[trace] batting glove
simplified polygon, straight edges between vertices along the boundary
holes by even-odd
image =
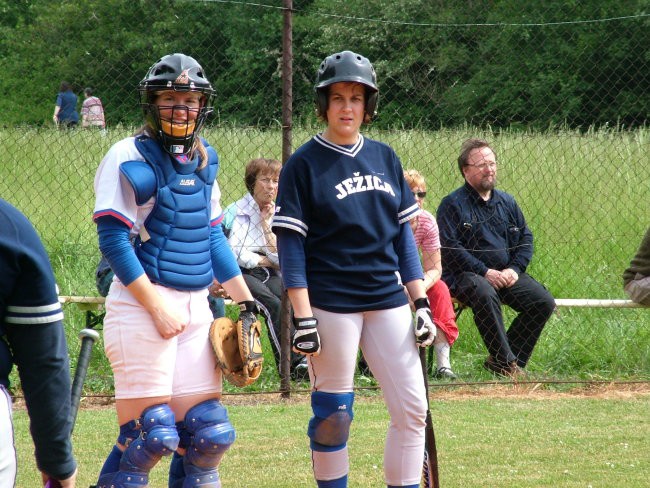
[[[258,307],[254,301],[243,301],[238,303],[240,309],[239,318],[245,326],[243,330],[249,330],[251,325],[257,320],[257,315],[259,311]]]
[[[415,311],[415,317],[414,322],[416,341],[419,347],[429,347],[433,342],[436,335],[436,327],[433,321],[428,298],[419,298],[414,301]]]
[[[309,317],[305,318],[294,318],[293,322],[295,329],[292,340],[292,347],[295,352],[308,356],[318,356],[321,348],[319,335],[317,330],[318,320],[314,317]]]

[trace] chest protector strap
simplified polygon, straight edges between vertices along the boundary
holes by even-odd
[[[196,290],[208,287],[212,282],[213,276],[210,252],[210,235],[211,193],[218,169],[218,158],[214,149],[204,142],[209,156],[207,165],[198,171],[199,158],[182,164],[164,152],[157,142],[146,136],[138,136],[134,144],[155,174],[155,205],[144,223],[144,230],[135,242],[136,253],[150,281],[181,290]],[[151,177],[145,177],[141,167],[134,172],[130,181],[141,202],[152,189]],[[121,166],[132,164],[128,161]],[[129,172],[128,166],[124,171]]]

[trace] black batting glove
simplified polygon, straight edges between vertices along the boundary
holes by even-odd
[[[243,301],[238,303],[240,311],[239,316],[239,320],[242,320],[242,323],[248,326],[254,322],[257,320],[257,315],[259,311],[258,307],[254,301]],[[248,327],[247,328],[244,330],[248,330]]]
[[[293,322],[295,330],[293,334],[292,343],[292,349],[297,353],[309,356],[318,356],[321,348],[319,335],[317,330],[318,320],[314,317],[308,317],[306,318],[294,318]]]
[[[429,347],[433,342],[436,335],[436,327],[433,321],[428,298],[419,298],[414,301],[415,311],[414,326],[417,345],[423,347]]]

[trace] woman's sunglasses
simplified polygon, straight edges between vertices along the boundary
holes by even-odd
[[[414,197],[419,197],[417,198],[423,199],[426,197],[427,193],[428,192],[424,191],[422,192],[413,192]]]

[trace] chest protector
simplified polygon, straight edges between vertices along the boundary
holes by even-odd
[[[157,142],[145,136],[138,136],[135,141],[136,147],[146,161],[130,161],[122,164],[119,169],[133,187],[138,205],[142,205],[155,195],[155,203],[134,244],[136,254],[150,280],[168,287],[181,290],[197,290],[206,288],[212,283],[213,277],[210,244],[211,193],[218,169],[218,158],[214,149],[204,142],[209,156],[207,165],[198,171],[199,157],[183,164],[164,152]]]

